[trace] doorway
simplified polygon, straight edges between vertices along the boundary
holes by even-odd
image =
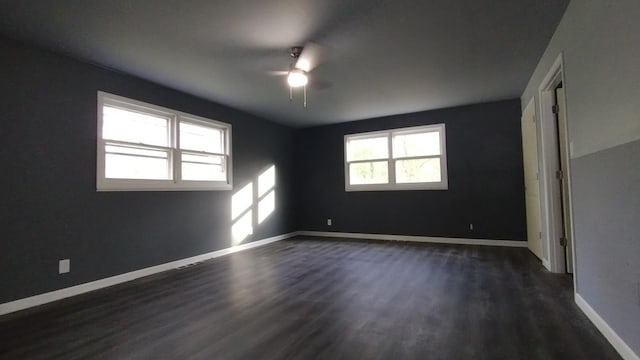
[[[558,157],[558,167],[556,179],[560,182],[559,187],[560,195],[556,201],[560,202],[561,213],[559,217],[560,225],[560,245],[564,248],[565,264],[565,271],[568,273],[573,273],[573,248],[571,232],[569,226],[570,221],[568,205],[570,201],[570,195],[568,187],[567,172],[569,166],[568,161],[568,144],[562,139],[568,139],[567,130],[565,92],[562,81],[555,88],[555,105],[552,110],[555,116],[555,120],[557,137]]]
[[[550,271],[558,273],[573,273],[575,268],[574,246],[572,212],[570,170],[570,160],[571,145],[569,141],[566,99],[566,88],[563,73],[562,53],[552,67],[539,88],[539,95],[540,119],[539,123],[540,137],[540,144],[539,148],[541,176],[540,177],[542,238],[546,249],[544,264]]]

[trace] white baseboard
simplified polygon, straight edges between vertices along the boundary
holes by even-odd
[[[286,234],[280,235],[232,247],[211,252],[154,266],[118,275],[74,286],[5,303],[0,304],[0,315],[3,315],[48,303],[92,291],[111,286],[172,269],[202,261],[253,248],[296,236],[298,232],[293,232]]]
[[[575,295],[575,301],[578,306],[586,315],[595,326],[611,344],[624,360],[640,360],[640,358],[626,343],[590,305],[577,292]]]
[[[363,239],[378,240],[402,241],[417,242],[438,243],[451,244],[476,245],[496,246],[515,247],[527,247],[527,241],[501,240],[476,239],[462,238],[429,237],[423,236],[397,235],[379,234],[353,233],[333,232],[307,231],[298,231],[297,235],[339,238]]]

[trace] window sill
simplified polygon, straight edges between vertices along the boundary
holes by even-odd
[[[448,183],[432,183],[430,184],[408,184],[394,185],[384,184],[376,185],[372,184],[362,185],[345,185],[345,192],[375,191],[401,191],[424,190],[448,190]]]
[[[143,182],[131,181],[109,181],[107,182],[97,184],[96,191],[101,192],[130,191],[219,191],[232,190],[232,184],[224,182],[212,183],[203,182],[187,183],[176,183],[172,181],[147,181]]]

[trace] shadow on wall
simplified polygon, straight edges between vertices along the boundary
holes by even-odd
[[[255,181],[249,183],[244,186],[232,196],[231,207],[231,212],[232,224],[231,228],[232,240],[231,246],[235,246],[241,244],[249,235],[253,234],[253,229],[264,221],[275,209],[275,188],[276,184],[275,171],[275,165],[271,165],[257,177],[257,186],[254,186]]]

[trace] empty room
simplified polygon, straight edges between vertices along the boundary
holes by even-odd
[[[636,0],[287,0],[257,1],[4,0],[0,2],[0,132],[3,197],[0,203],[0,359],[640,359],[640,2]]]

